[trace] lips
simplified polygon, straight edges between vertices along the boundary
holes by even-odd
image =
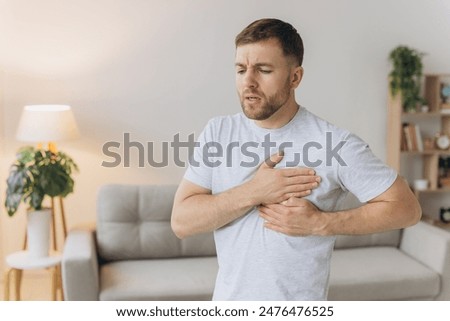
[[[248,92],[244,92],[244,99],[250,101],[256,101],[261,99],[262,98],[258,95],[254,93]]]

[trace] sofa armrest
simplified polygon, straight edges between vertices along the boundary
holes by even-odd
[[[62,259],[62,280],[65,300],[81,300],[85,301],[94,300],[99,300],[99,267],[96,249],[95,236],[94,231],[86,229],[74,229],[69,232],[64,248]]]
[[[400,246],[401,250],[435,271],[440,275],[441,285],[441,291],[435,300],[450,300],[450,233],[444,230],[431,225],[420,220],[420,222],[414,226],[404,230]]]

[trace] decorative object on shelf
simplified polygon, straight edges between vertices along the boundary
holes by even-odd
[[[403,103],[403,110],[406,112],[414,112],[417,110],[417,106],[424,103],[424,99],[420,95],[420,79],[422,75],[422,58],[424,54],[417,51],[406,46],[399,46],[390,52],[389,58],[393,65],[393,69],[390,74],[390,88],[392,96],[396,96],[399,92],[401,94]]]
[[[436,147],[441,150],[447,150],[450,146],[450,139],[448,135],[443,133],[437,133],[436,136]]]
[[[56,239],[54,209],[54,198],[58,196],[60,200],[63,228],[66,236],[64,212],[62,205],[62,198],[73,192],[74,181],[71,175],[79,169],[73,159],[66,154],[56,149],[55,141],[72,139],[78,137],[78,130],[70,107],[63,105],[32,105],[24,108],[17,132],[17,138],[22,141],[39,142],[38,147],[27,146],[20,149],[16,155],[16,161],[11,165],[7,183],[5,206],[9,216],[13,216],[22,202],[28,205],[27,235],[24,247],[28,244],[28,251],[35,251],[29,254],[37,257],[48,256],[50,231],[50,220],[53,224],[53,239],[54,247],[56,251]],[[38,238],[45,241],[40,251],[33,238],[33,226],[44,221],[41,232],[37,232]],[[43,204],[46,195],[52,200],[50,209],[46,208]],[[41,148],[43,141],[48,143],[48,149]],[[35,218],[34,215],[41,215],[41,218]],[[45,213],[50,213],[48,220]]]
[[[450,188],[450,157],[446,157],[443,156],[439,157],[438,168],[438,184],[440,188],[444,187],[445,188]]]
[[[440,218],[442,222],[446,223],[450,223],[450,208],[440,208]]]
[[[441,112],[444,114],[450,114],[450,103],[449,99],[450,95],[450,85],[447,83],[441,83],[441,89],[440,94],[442,102],[441,107]]]
[[[429,106],[425,104],[421,106],[421,112],[424,113],[428,113],[429,111]]]
[[[435,147],[435,138],[427,137],[425,138],[424,139],[424,150],[433,150]]]
[[[448,100],[450,96],[450,85],[445,83],[442,83],[441,86],[441,95],[442,103],[444,104],[448,103]]]
[[[441,187],[446,188],[450,188],[450,177],[443,177],[439,179],[440,185]]]
[[[414,190],[418,191],[422,191],[427,189],[428,187],[428,180],[426,179],[417,179],[415,180],[414,181]]]

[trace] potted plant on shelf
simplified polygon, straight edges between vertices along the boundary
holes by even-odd
[[[27,235],[28,249],[31,256],[38,257],[48,256],[49,248],[49,234],[51,215],[51,210],[43,207],[43,203],[45,196],[54,197],[64,197],[73,192],[74,182],[72,175],[74,171],[78,171],[78,168],[74,161],[65,153],[31,147],[27,146],[18,151],[15,162],[11,166],[7,182],[5,205],[9,216],[13,216],[16,213],[21,202],[26,203],[29,207],[27,219]]]
[[[401,94],[403,105],[403,110],[406,112],[415,112],[419,104],[425,103],[424,99],[420,96],[420,81],[422,74],[422,58],[424,54],[417,51],[406,46],[399,46],[390,52],[389,58],[392,63],[393,68],[390,74],[390,88],[392,96],[396,96],[399,92]]]

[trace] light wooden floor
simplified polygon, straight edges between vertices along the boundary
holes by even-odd
[[[47,301],[51,300],[51,280],[49,271],[41,270],[43,271],[25,271],[23,272],[21,292],[21,300],[28,301]],[[4,300],[4,283],[0,281],[0,300]],[[11,292],[11,296],[15,295]],[[59,299],[59,292],[58,297]]]

